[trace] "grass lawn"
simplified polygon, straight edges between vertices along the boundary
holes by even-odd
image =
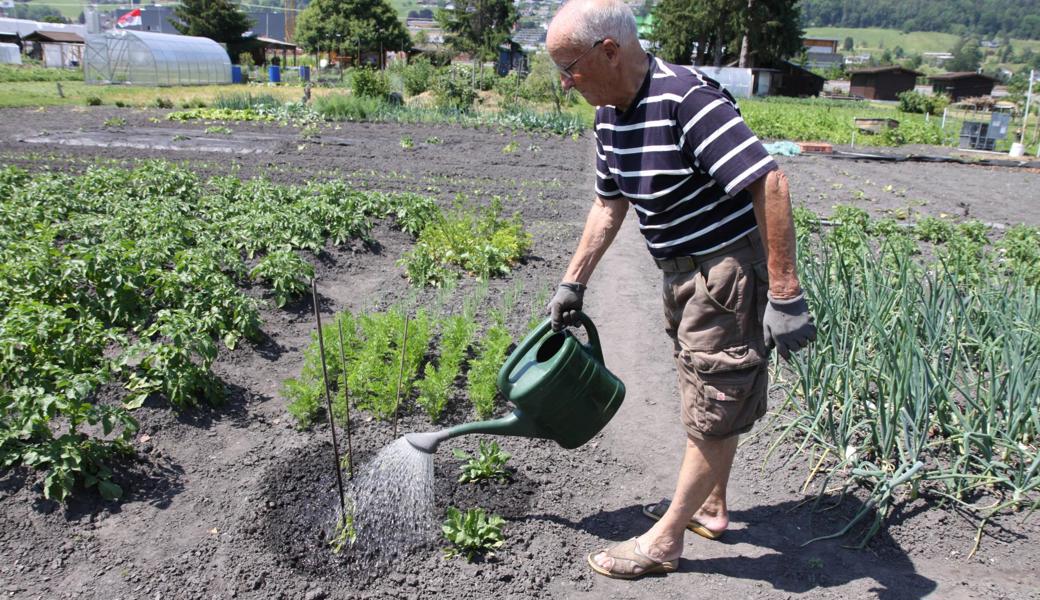
[[[103,104],[112,106],[117,100],[129,106],[141,106],[154,105],[157,98],[169,99],[176,107],[189,100],[201,100],[209,104],[222,95],[250,93],[257,94],[269,94],[285,101],[299,101],[302,97],[302,87],[297,85],[269,86],[265,84],[245,85],[176,86],[166,87],[120,85],[89,85],[79,81],[60,82],[65,98],[59,97],[55,82],[11,82],[0,85],[0,107],[23,107],[69,105],[85,105],[88,97],[95,96],[101,99]],[[311,90],[315,98],[337,90],[316,87]]]

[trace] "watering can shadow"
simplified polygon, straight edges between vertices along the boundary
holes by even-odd
[[[625,386],[604,364],[598,332],[588,315],[578,312],[578,319],[588,334],[589,344],[583,344],[568,330],[553,332],[549,318],[533,329],[508,358],[499,371],[497,385],[502,395],[516,407],[511,414],[496,420],[467,423],[439,431],[405,434],[405,438],[414,448],[432,454],[441,442],[454,437],[477,433],[550,439],[566,449],[577,448],[590,440],[609,422],[621,405],[625,394]]]

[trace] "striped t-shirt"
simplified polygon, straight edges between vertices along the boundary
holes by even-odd
[[[595,125],[597,144],[597,194],[605,200],[626,199],[633,203],[651,255],[661,258],[704,254],[718,250],[756,229],[751,196],[744,188],[778,166],[742,119],[734,98],[716,82],[690,67],[674,65],[650,56],[650,69],[633,103],[623,114],[611,105],[597,108]]]

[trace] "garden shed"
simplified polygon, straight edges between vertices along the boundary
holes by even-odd
[[[42,61],[46,67],[77,67],[81,65],[84,45],[84,38],[77,33],[69,31],[48,31],[38,30],[22,38],[25,43],[32,43],[33,47],[28,53],[32,58]]]
[[[992,93],[993,88],[997,80],[990,76],[974,72],[950,72],[930,77],[929,81],[932,85],[934,93],[948,95],[956,102],[963,98],[986,96]]]
[[[897,100],[900,93],[914,89],[917,78],[922,74],[916,71],[896,66],[880,67],[857,70],[850,74],[850,94],[868,99],[881,100]]]
[[[231,82],[231,61],[225,49],[209,38],[124,30],[111,30],[101,33],[88,35],[84,57],[85,81],[89,84],[135,84],[160,86],[222,84]]]

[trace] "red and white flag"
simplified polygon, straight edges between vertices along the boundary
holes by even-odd
[[[142,25],[141,10],[138,8],[126,13],[119,17],[116,23],[118,27],[125,27],[140,26]]]

